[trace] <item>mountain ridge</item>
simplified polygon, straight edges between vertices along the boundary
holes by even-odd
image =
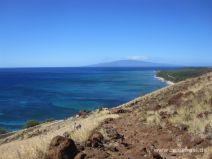
[[[157,63],[145,61],[139,60],[115,60],[117,61],[106,62],[90,65],[87,67],[170,67],[172,66],[173,68],[173,65],[167,64]]]

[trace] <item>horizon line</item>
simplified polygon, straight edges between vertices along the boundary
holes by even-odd
[[[13,67],[0,67],[0,69],[32,69],[37,68],[37,69],[41,68],[39,69],[46,68],[190,68],[188,67],[195,68],[212,68],[212,66],[197,66],[199,65],[195,66],[191,65],[185,66],[181,65],[183,66],[160,66],[156,67],[158,66],[153,67],[145,66],[146,67],[140,66],[113,66],[110,67],[106,66],[107,67],[101,66],[103,67],[95,66],[31,66],[27,67],[29,66]]]

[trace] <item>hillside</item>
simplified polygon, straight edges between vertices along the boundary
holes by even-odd
[[[206,159],[212,157],[212,73],[208,73],[199,77],[186,80],[136,99],[113,109],[101,109],[88,113],[83,111],[76,117],[44,124],[28,129],[23,130],[11,135],[0,136],[0,159],[48,159],[47,154],[50,142],[52,138],[58,135],[65,136],[65,138],[72,138],[75,142],[80,153],[74,158],[96,159],[124,159],[128,158],[133,159],[159,159],[163,158],[172,159],[180,158],[197,159],[201,158]],[[59,153],[55,151],[53,153]]]
[[[177,82],[185,80],[189,78],[192,78],[200,76],[209,72],[212,72],[212,68],[197,68],[193,67],[195,68],[183,68],[171,70],[165,70],[157,72],[157,77],[159,77],[163,78],[168,81],[175,82]]]
[[[110,62],[102,63],[91,65],[88,67],[169,67],[172,65],[162,64],[149,62],[137,60],[117,60],[119,61],[114,61]]]

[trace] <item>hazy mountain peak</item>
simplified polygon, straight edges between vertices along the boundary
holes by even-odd
[[[92,65],[89,66],[92,67],[163,67],[172,66],[167,64],[156,63],[145,61],[139,60],[135,60],[129,59],[131,60],[119,60],[110,62],[106,62]]]

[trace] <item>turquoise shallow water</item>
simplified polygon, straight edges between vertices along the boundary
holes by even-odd
[[[155,73],[155,69],[129,68],[30,68],[26,69],[0,69],[0,127],[5,127],[8,131],[21,129],[26,120],[33,119],[43,121],[49,118],[60,119],[74,115],[81,109],[92,110],[101,107],[112,107],[117,106],[131,100],[136,97],[148,93],[166,86],[166,84],[154,78]]]

